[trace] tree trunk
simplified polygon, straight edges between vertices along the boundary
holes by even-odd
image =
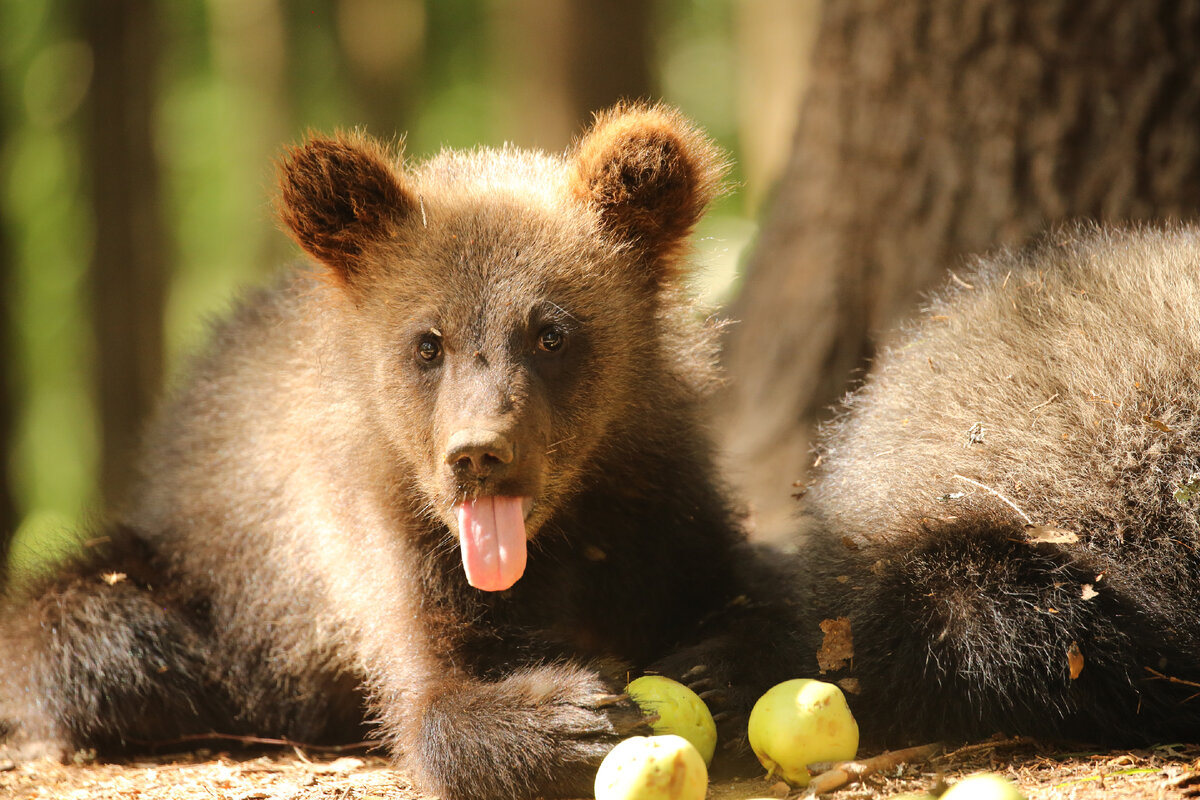
[[[19,521],[16,507],[11,470],[16,408],[14,365],[17,359],[12,357],[16,350],[13,332],[13,302],[16,279],[16,268],[7,219],[0,213],[0,353],[7,354],[0,366],[0,586],[3,586],[7,555]],[[8,109],[0,104],[0,142],[6,142],[9,130]]]
[[[117,498],[130,479],[131,458],[141,426],[159,390],[162,371],[162,322],[167,264],[152,115],[154,105],[157,47],[155,4],[129,0],[81,4],[81,26],[93,51],[94,69],[85,133],[91,194],[95,224],[95,242],[91,268],[94,326],[98,355],[96,367],[102,442],[100,489],[107,499]]]
[[[355,111],[371,133],[385,138],[395,136],[409,129],[413,122],[423,80],[423,61],[426,27],[425,7],[422,0],[339,0],[337,7],[339,41],[346,67],[346,82],[355,96]]]
[[[593,113],[624,99],[653,98],[651,33],[656,3],[645,0],[609,0],[605,2],[564,3],[557,0],[506,0],[493,3],[493,34],[499,63],[514,98],[512,108],[500,109],[508,136],[519,145],[556,151],[564,148],[590,122]]]
[[[490,4],[489,34],[494,57],[505,94],[512,102],[500,105],[496,110],[504,138],[524,147],[533,147],[555,151],[560,150],[580,128],[571,94],[567,65],[570,59],[572,10],[569,4],[553,0],[501,0]]]
[[[742,322],[732,327],[724,353],[731,387],[725,399],[727,448],[735,473],[750,500],[760,536],[771,539],[787,531],[794,483],[806,475],[814,426],[869,363],[875,336],[912,308],[922,292],[974,252],[1022,241],[1053,223],[1077,216],[1112,221],[1191,217],[1200,205],[1200,1],[1047,0],[1030,4],[987,0],[884,2],[877,0],[830,0],[825,4],[808,93],[803,103],[791,159],[747,271],[745,284],[729,315]]]
[[[604,2],[585,2],[568,4],[570,10],[570,57],[568,61],[570,84],[576,119],[586,123],[593,113],[623,99],[650,99],[652,87],[650,63],[652,58],[651,31],[656,4],[648,0],[608,0]]]

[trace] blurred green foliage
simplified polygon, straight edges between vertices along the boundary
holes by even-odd
[[[14,491],[25,518],[21,533],[46,532],[56,536],[20,536],[17,544],[36,541],[47,556],[62,536],[78,528],[81,514],[93,502],[97,440],[89,364],[93,358],[86,321],[85,278],[91,243],[90,209],[83,192],[81,150],[74,118],[87,88],[87,51],[68,30],[64,3],[34,3],[6,0],[0,6],[0,100],[7,133],[0,156],[0,196],[14,261],[3,295],[13,321],[5,363],[19,394],[13,442],[8,457],[13,460]]]
[[[377,134],[380,119],[407,130],[406,155],[417,159],[441,148],[501,143],[510,137],[499,111],[522,76],[495,69],[492,20],[506,9],[502,0],[401,0],[371,7],[389,13],[386,27],[363,22],[363,2],[315,0],[176,0],[156,4],[162,35],[156,116],[157,142],[172,254],[170,289],[166,309],[168,371],[203,338],[204,320],[226,308],[237,290],[297,255],[275,226],[270,207],[273,154],[308,130],[350,127],[370,121]],[[88,320],[87,283],[93,224],[85,181],[80,115],[91,77],[90,51],[76,28],[71,0],[0,0],[0,109],[6,133],[0,147],[0,211],[15,251],[4,294],[15,327],[4,363],[17,387],[18,416],[11,451],[17,499],[23,516],[13,555],[25,562],[48,554],[85,530],[87,515],[98,513],[95,481],[98,441],[92,370],[97,361]],[[736,156],[731,10],[734,0],[665,0],[658,5],[654,51],[659,96],[683,108]],[[697,239],[707,297],[715,300],[727,285],[739,251],[752,232],[736,191],[722,200]],[[365,65],[381,58],[383,81],[372,98],[356,92],[351,55]],[[377,38],[380,30],[391,31],[400,44]],[[364,38],[347,41],[350,28]]]

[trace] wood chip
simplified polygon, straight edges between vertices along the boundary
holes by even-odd
[[[1079,535],[1069,530],[1043,525],[1026,525],[1024,531],[1030,542],[1035,543],[1064,544],[1071,544],[1078,543]]]
[[[819,669],[822,674],[828,671],[842,669],[854,656],[852,631],[850,620],[844,616],[834,619],[827,619],[820,622],[820,628],[824,634],[823,641],[816,655]]]

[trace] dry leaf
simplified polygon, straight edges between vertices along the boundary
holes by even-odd
[[[1071,681],[1077,679],[1081,673],[1084,667],[1084,658],[1077,642],[1072,642],[1068,650],[1067,655]]]
[[[1162,432],[1171,432],[1174,430],[1160,420],[1151,417],[1146,415],[1143,420]]]
[[[1081,598],[1084,600],[1089,600],[1098,596],[1098,592],[1094,588],[1093,584],[1087,583],[1082,584]]]
[[[853,641],[850,620],[844,616],[834,619],[827,619],[820,622],[820,627],[824,635],[823,643],[816,654],[820,673],[843,668],[853,657]]]
[[[1180,483],[1176,485],[1176,490],[1173,494],[1174,499],[1183,506],[1187,504],[1200,495],[1200,474],[1194,473],[1190,476],[1188,481]]]
[[[844,678],[837,681],[836,682],[838,686],[842,688],[846,692],[852,694],[858,694],[861,690],[861,686],[859,680],[856,678]]]
[[[1024,530],[1030,542],[1037,543],[1071,544],[1079,542],[1079,535],[1069,530],[1043,525],[1025,525]]]

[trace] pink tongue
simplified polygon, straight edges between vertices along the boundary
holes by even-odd
[[[460,544],[464,569],[470,586],[487,591],[500,591],[510,588],[523,574],[526,564],[526,540],[522,499],[517,497],[484,496],[461,504],[457,508]]]

